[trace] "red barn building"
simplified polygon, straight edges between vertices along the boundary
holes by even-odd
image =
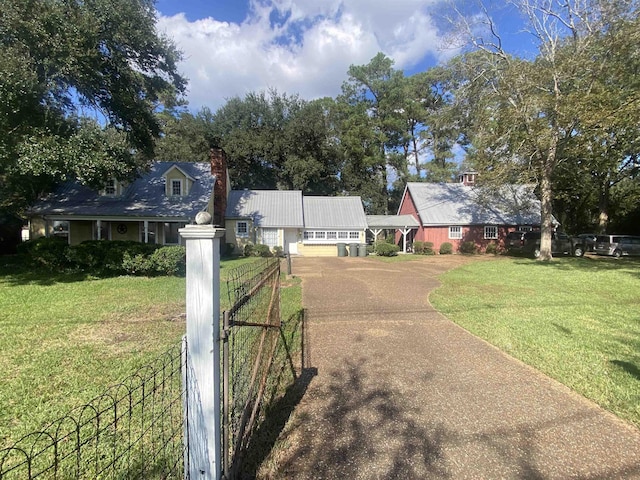
[[[411,241],[432,242],[435,250],[439,250],[441,244],[447,242],[452,244],[455,252],[463,242],[473,241],[479,250],[484,250],[490,242],[503,246],[507,233],[516,229],[529,230],[539,227],[541,218],[540,202],[535,195],[531,185],[506,185],[497,191],[491,191],[475,186],[475,173],[461,174],[459,183],[428,183],[410,182],[406,185],[397,215],[413,215],[420,225],[418,229],[412,231]]]

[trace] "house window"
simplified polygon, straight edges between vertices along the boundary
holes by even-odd
[[[171,180],[171,195],[174,196],[181,196],[182,194],[182,181],[178,179],[175,179]]]
[[[95,240],[110,240],[110,231],[111,233],[110,222],[98,221],[94,223],[93,238]]]
[[[105,183],[104,190],[104,195],[107,196],[115,196],[117,191],[117,184],[115,179],[110,179]]]
[[[356,240],[360,238],[360,231],[303,231],[303,240],[310,243],[314,242],[317,243],[325,243],[330,244],[339,241],[344,241],[349,239]]]
[[[263,228],[261,232],[262,239],[262,243],[272,248],[278,245],[278,229],[274,228]]]
[[[164,231],[164,244],[180,244],[180,238],[178,230],[183,227],[184,227],[184,223],[175,223],[164,223],[163,227]]]
[[[497,239],[498,237],[498,230],[497,226],[485,226],[484,229],[484,239]]]
[[[68,240],[69,232],[69,221],[53,221],[53,235],[56,237],[63,238]]]
[[[157,226],[156,222],[140,222],[139,225],[140,238],[140,242],[144,243],[155,244],[157,243],[156,238],[156,230]]]
[[[240,221],[236,223],[236,235],[239,237],[248,237],[248,222],[244,221]]]
[[[449,229],[449,233],[448,238],[451,239],[461,239],[462,237],[462,227],[460,226],[450,226]]]

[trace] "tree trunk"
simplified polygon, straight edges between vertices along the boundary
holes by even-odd
[[[610,185],[609,180],[607,175],[603,183],[600,188],[599,203],[599,214],[598,229],[598,233],[605,233],[607,230],[609,218],[608,209],[609,211],[609,195]]]
[[[543,163],[541,183],[541,229],[540,252],[538,259],[542,261],[548,261],[552,259],[552,234],[554,226],[552,219],[552,202],[553,198],[552,194],[551,179],[556,152],[556,139],[554,138],[546,159]]]

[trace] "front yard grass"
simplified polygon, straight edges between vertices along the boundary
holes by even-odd
[[[137,277],[93,278],[82,274],[37,272],[23,267],[15,257],[0,257],[0,397],[0,448],[33,431],[37,431],[75,407],[85,404],[109,386],[123,381],[137,369],[149,363],[178,343],[185,332],[185,279],[178,277]],[[293,316],[301,309],[301,289],[298,281],[289,288],[282,288],[282,318]],[[222,261],[221,274],[223,281],[228,270],[254,259]],[[229,301],[224,284],[221,289],[221,303],[223,307]]]
[[[499,259],[489,262],[474,262],[460,267],[441,276],[442,286],[430,295],[430,300],[436,309],[464,328],[506,352],[552,377],[640,428],[640,262],[635,259],[625,258],[619,260],[594,257],[579,258],[558,258],[548,264],[522,258]]]

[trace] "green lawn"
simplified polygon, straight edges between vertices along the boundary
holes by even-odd
[[[451,271],[441,276],[442,286],[432,293],[430,300],[434,307],[467,330],[491,343],[507,353],[538,369],[616,414],[640,427],[640,262],[635,259],[625,258],[618,260],[606,258],[586,257],[582,258],[559,258],[547,264],[523,258],[503,258],[486,262],[474,262]]]
[[[124,380],[139,367],[150,362],[170,347],[176,345],[185,331],[185,279],[177,277],[137,277],[93,278],[78,274],[51,274],[24,269],[13,257],[0,257],[0,386],[0,446],[55,420],[72,408],[83,404],[105,391],[106,387]],[[288,318],[300,310],[301,296],[299,282],[282,291],[282,316]],[[222,262],[221,275],[223,279],[228,270],[253,259]],[[221,301],[224,306],[227,300],[226,288],[221,288]]]

